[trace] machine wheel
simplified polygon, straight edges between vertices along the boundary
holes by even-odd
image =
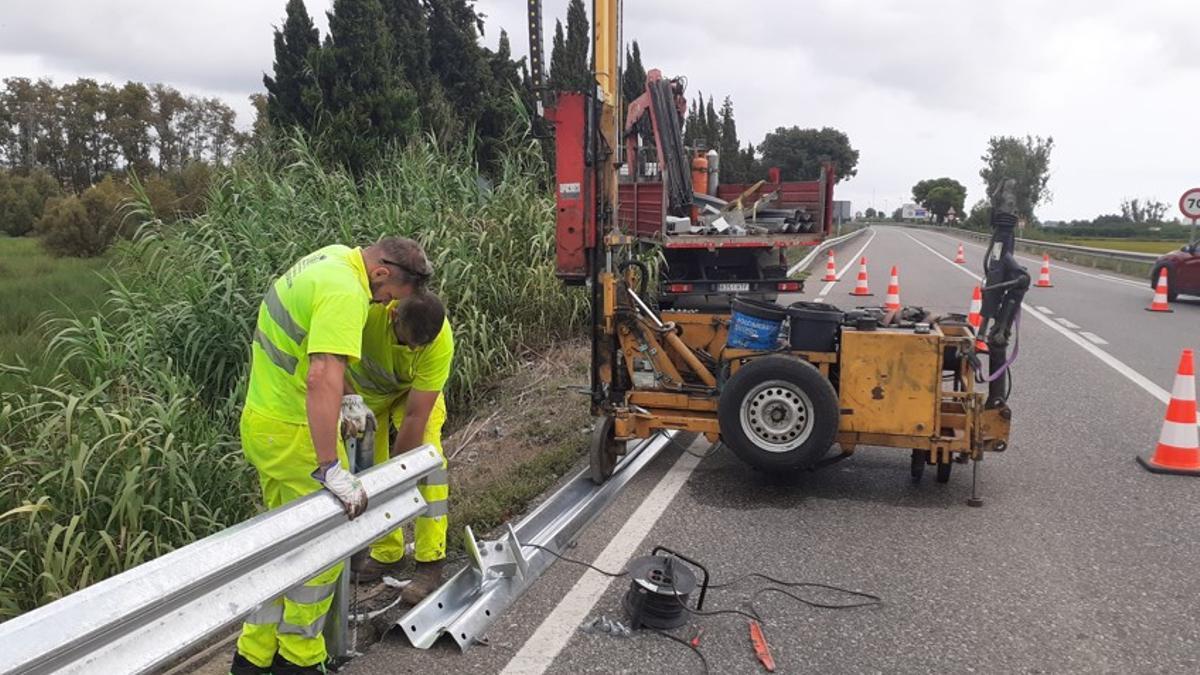
[[[605,416],[596,420],[592,435],[589,450],[589,477],[597,485],[603,484],[612,475],[620,456],[625,453],[625,443],[615,440],[614,433],[614,421],[610,416]]]
[[[928,450],[913,449],[911,460],[911,476],[914,482],[919,482],[923,475],[924,471],[929,459],[930,454]]]
[[[939,483],[948,483],[951,473],[953,462],[951,461],[937,463],[937,470],[936,481]]]
[[[831,383],[811,364],[795,358],[780,356],[769,356],[754,359],[740,368],[723,388],[718,405],[718,419],[723,442],[745,462],[761,470],[792,470],[809,468],[826,454],[835,440],[839,424],[838,396]]]

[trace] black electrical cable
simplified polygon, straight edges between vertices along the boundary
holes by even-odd
[[[708,663],[706,658],[699,648],[689,641],[656,628],[650,628],[650,630],[659,635],[666,638],[683,645],[695,653],[701,660],[703,671],[706,675],[710,672]]]
[[[560,560],[570,563],[586,567],[603,575],[614,578],[624,577],[628,574],[628,570],[623,570],[617,573],[607,571],[599,568],[589,563],[568,557],[554,551],[544,546],[531,543],[522,543],[522,547],[528,547],[537,549],[545,552]]]

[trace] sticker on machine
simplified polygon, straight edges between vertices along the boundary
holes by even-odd
[[[581,184],[577,182],[570,183],[559,183],[559,196],[565,198],[578,198],[581,193]]]

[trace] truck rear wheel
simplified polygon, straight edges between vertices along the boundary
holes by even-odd
[[[769,356],[755,359],[744,365],[730,379],[721,393],[718,408],[718,419],[723,442],[744,461],[761,470],[792,470],[809,468],[826,454],[834,442],[839,424],[838,397],[831,383],[812,365],[799,359],[782,356]]]

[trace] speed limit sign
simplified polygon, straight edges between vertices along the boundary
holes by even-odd
[[[1184,216],[1194,221],[1200,219],[1200,188],[1193,188],[1184,193],[1180,199],[1179,203],[1179,207]]]

